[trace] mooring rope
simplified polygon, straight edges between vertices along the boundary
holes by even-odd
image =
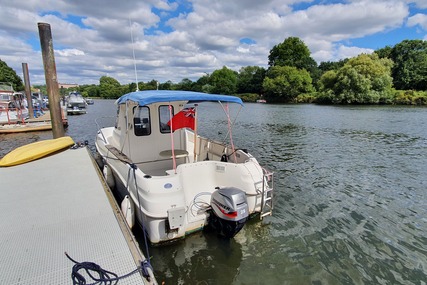
[[[145,278],[149,280],[150,276],[148,270],[152,266],[146,261],[142,261],[140,265],[134,270],[124,275],[120,276],[113,272],[106,270],[102,268],[97,264],[92,262],[78,262],[69,256],[67,252],[65,252],[66,257],[75,264],[73,266],[71,276],[74,285],[101,285],[103,284],[108,285],[112,284],[117,284],[119,280],[126,278],[138,272],[141,272]],[[86,278],[79,272],[83,270],[95,283],[87,283]]]

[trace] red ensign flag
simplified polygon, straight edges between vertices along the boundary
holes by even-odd
[[[178,129],[187,127],[188,128],[195,129],[195,108],[185,108],[174,116],[172,117],[171,121],[170,121],[166,124],[170,126],[171,126],[172,123],[172,131],[174,131]]]

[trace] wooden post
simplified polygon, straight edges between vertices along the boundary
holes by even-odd
[[[52,36],[51,32],[50,25],[46,23],[38,23],[39,34],[44,67],[45,73],[45,77],[47,89],[51,119],[53,135],[53,138],[57,138],[65,136],[65,132],[62,120],[62,110],[60,104],[59,88],[57,78],[56,67],[55,63],[53,45]]]
[[[25,90],[28,108],[29,114],[29,118],[32,119],[34,118],[34,113],[32,101],[31,91],[31,87],[29,78],[29,74],[28,67],[27,63],[22,63],[22,66],[24,78]]]

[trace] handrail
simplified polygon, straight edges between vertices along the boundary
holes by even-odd
[[[17,123],[17,122],[21,121],[21,123],[25,124],[25,118],[23,118],[23,112],[21,108],[16,108],[18,107],[12,108],[0,106],[0,115],[2,112],[6,112],[7,120],[7,124]],[[9,112],[16,112],[16,121],[12,121],[11,117]]]
[[[95,123],[97,127],[98,131],[102,136],[105,143],[107,143],[107,141],[102,131],[102,129],[98,121],[100,119],[109,119],[113,118],[114,120],[115,116],[102,116],[104,117],[99,117],[95,119]]]

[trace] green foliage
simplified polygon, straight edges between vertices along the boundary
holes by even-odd
[[[247,102],[255,102],[261,97],[257,94],[253,93],[243,93],[236,95],[242,99],[242,101]]]
[[[301,94],[296,97],[295,102],[298,103],[312,103],[316,102],[317,98],[314,93],[309,93],[311,94]]]
[[[41,90],[39,91],[43,94],[47,94],[47,86],[45,85],[33,85],[32,87],[32,91],[34,89]]]
[[[310,55],[310,51],[303,41],[296,37],[289,37],[279,44],[274,46],[271,50],[268,58],[269,62],[268,63],[270,67],[277,66],[290,66],[295,67],[299,69],[305,69],[310,72],[313,68],[317,66],[316,62],[312,59]]]
[[[100,83],[99,88],[101,97],[107,99],[114,99],[118,98],[122,95],[125,94],[125,91],[117,80],[111,77],[106,76],[102,76],[100,79]]]
[[[249,66],[243,67],[237,72],[224,67],[202,76],[195,83],[186,77],[178,83],[168,81],[161,83],[154,79],[148,82],[138,82],[138,90],[153,90],[158,88],[162,90],[185,90],[209,93],[230,94],[240,94],[243,100],[249,102],[256,101],[261,93],[271,102],[331,103],[348,104],[396,104],[425,105],[426,99],[426,93],[415,91],[427,90],[427,41],[419,40],[405,40],[393,47],[387,46],[378,50],[372,55],[362,55],[349,59],[343,59],[336,62],[323,62],[317,67],[316,62],[311,58],[309,48],[298,37],[290,37],[272,48],[268,57],[269,70],[258,66]],[[136,90],[136,83],[121,85],[116,79],[106,76],[100,78],[99,85],[83,85],[73,89],[81,92],[83,96],[108,98],[115,99],[122,95]],[[0,82],[12,82],[15,90],[20,91],[24,88],[21,78],[0,59]],[[47,94],[46,85],[35,85],[42,93]],[[392,81],[397,89],[407,91],[395,91],[392,87]],[[66,94],[71,90],[60,90]]]
[[[351,59],[342,67],[336,71],[332,70],[328,71],[321,76],[318,101],[322,103],[349,104],[368,104],[385,103],[390,100],[392,92],[392,80],[391,75],[392,61],[386,58],[380,59],[377,54],[368,55],[362,54],[357,57]]]
[[[211,74],[210,79],[210,83],[212,86],[212,93],[221,94],[235,94],[237,91],[237,72],[234,71],[224,66],[221,70],[216,70]]]
[[[393,104],[402,105],[427,105],[427,91],[404,90],[396,90],[394,94],[393,103]]]
[[[175,90],[179,90],[192,91],[193,89],[193,85],[194,85],[193,81],[187,78],[184,78],[181,82],[176,85]]]
[[[266,71],[264,68],[256,66],[249,66],[245,67],[242,67],[239,71],[237,85],[237,93],[253,93],[262,94],[262,87],[263,81],[265,77]]]
[[[310,75],[305,69],[299,69],[295,67],[287,66],[272,66],[267,72],[265,80],[264,78],[263,87],[265,92],[265,96],[269,99],[270,102],[292,102],[298,95],[303,94],[310,94],[314,92]]]
[[[378,54],[379,58],[387,58],[391,59],[391,55],[392,51],[393,48],[390,46],[386,46],[386,47],[376,50],[375,53]]]
[[[343,59],[336,62],[326,61],[328,62],[321,62],[318,67],[321,72],[324,73],[328,71],[335,70],[337,70],[345,65],[345,63],[347,63],[349,59]]]
[[[100,97],[100,90],[99,86],[98,86],[94,84],[90,85],[83,85],[79,87],[81,94],[85,97],[90,97],[94,98]]]
[[[395,62],[392,72],[394,87],[401,90],[427,90],[427,41],[423,40],[405,40],[394,46],[391,51],[390,58]]]
[[[290,66],[295,67],[299,69],[303,69],[307,70],[310,74],[312,81],[316,84],[321,75],[321,71],[319,70],[315,61],[311,56],[310,51],[303,41],[297,37],[289,37],[279,44],[273,47],[270,51],[269,57],[268,58],[269,62],[268,63],[270,67],[277,66]]]
[[[0,60],[0,82],[9,83],[11,83],[15,91],[20,91],[24,90],[24,85],[22,79],[18,76],[14,70],[7,65],[4,61]]]
[[[207,74],[198,79],[196,83],[194,84],[193,89],[194,91],[208,93],[214,93],[212,92],[213,88],[212,85],[210,83],[210,76]]]
[[[164,83],[160,83],[159,88],[161,90],[172,90],[173,86],[173,85],[172,81],[169,80]]]

